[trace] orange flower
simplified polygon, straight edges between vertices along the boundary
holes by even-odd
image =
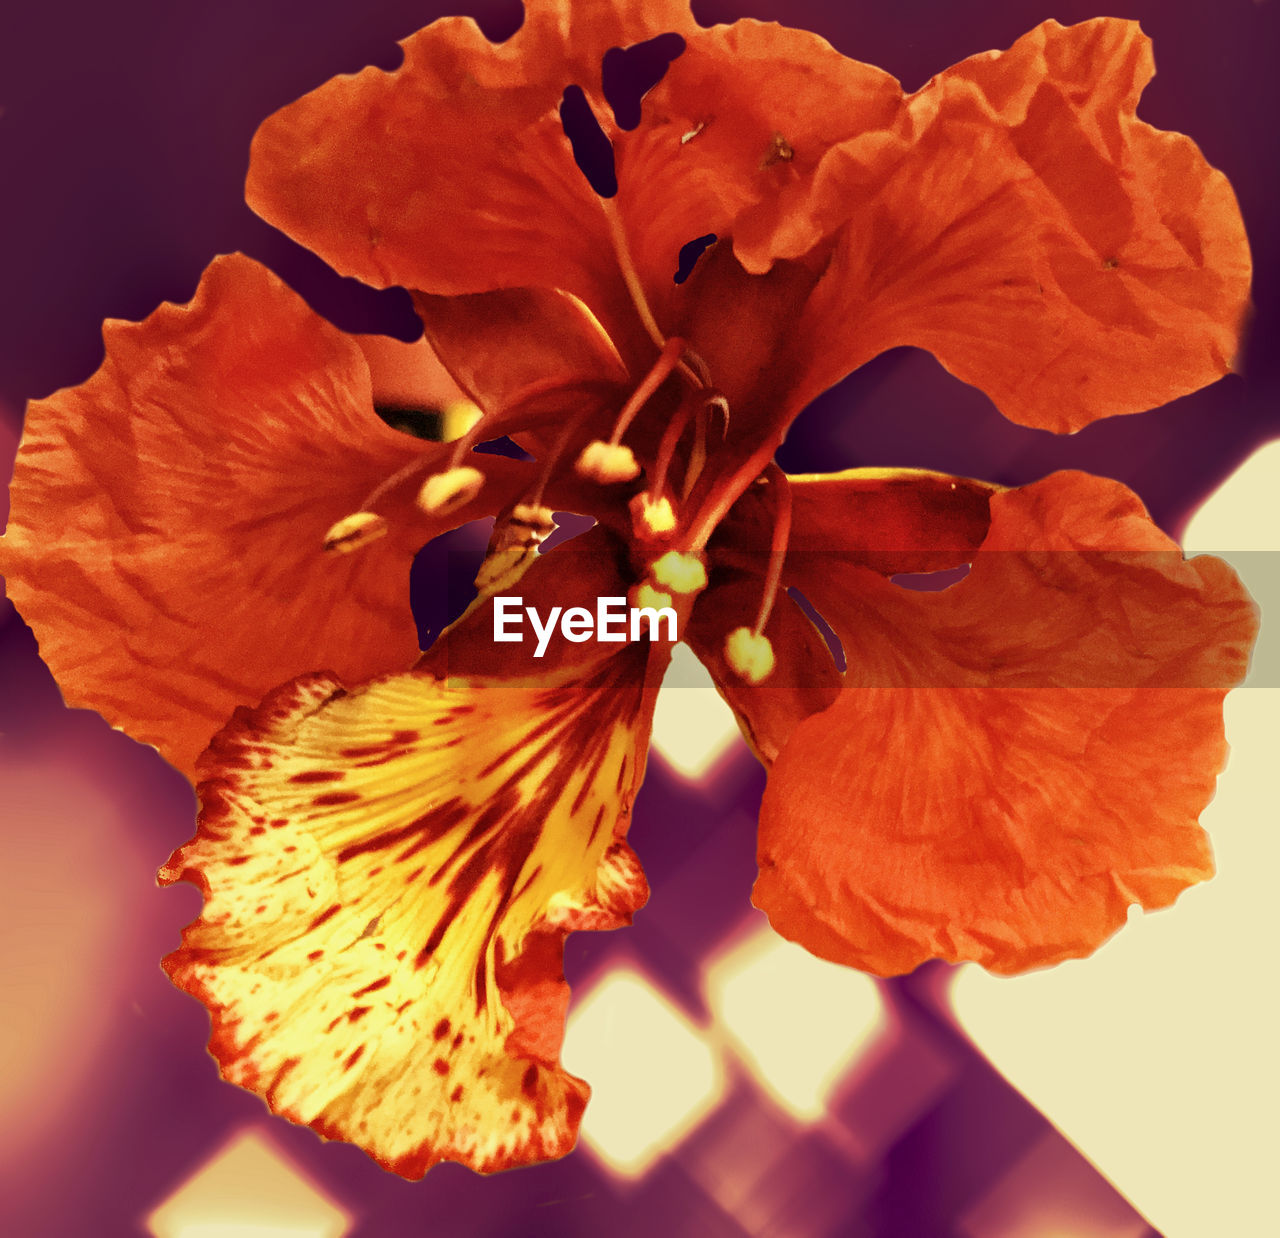
[[[466,394],[482,415],[451,447],[395,433],[374,412],[384,350],[345,339],[249,259],[219,258],[190,305],[107,330],[108,360],[90,382],[31,407],[2,565],[70,700],[92,706],[200,779],[200,830],[160,872],[201,886],[207,903],[165,968],[213,1011],[212,1049],[227,1078],[261,1093],[275,1110],[414,1178],[445,1157],[487,1172],[569,1150],[588,1089],[558,1064],[567,995],[559,958],[568,931],[626,924],[647,890],[625,836],[670,641],[494,643],[494,598],[516,592],[542,613],[615,595],[672,610],[769,769],[755,898],[780,931],[819,953],[886,976],[939,957],[1011,972],[1089,953],[1124,921],[1129,903],[1161,907],[1212,869],[1199,818],[1223,761],[1221,697],[1243,674],[1256,623],[1253,607],[1225,565],[1183,557],[1121,485],[1065,472],[1018,490],[907,469],[786,478],[771,460],[790,423],[816,394],[885,347],[921,344],[1020,423],[1060,431],[1158,404],[1218,378],[1231,364],[1247,299],[1248,254],[1231,190],[1185,137],[1155,132],[1133,116],[1151,56],[1132,22],[1045,23],[1006,52],[966,60],[914,95],[808,34],[750,21],[704,31],[681,2],[529,0],[522,30],[496,47],[467,19],[442,20],[406,41],[403,68],[335,80],[266,121],[255,142],[248,194],[255,208],[350,276],[409,288],[448,378],[422,396]],[[496,519],[474,606],[418,662],[403,586],[417,545],[480,514]],[[604,78],[622,48],[657,36],[675,59],[637,113]],[[540,556],[553,508],[594,516],[596,528]],[[968,575],[942,592],[909,591],[893,578],[968,566]],[[535,461],[503,461],[472,447],[511,434]],[[574,158],[594,141],[597,195]]]

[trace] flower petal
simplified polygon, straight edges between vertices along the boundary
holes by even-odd
[[[392,74],[373,68],[335,79],[269,118],[255,136],[246,196],[254,210],[345,273],[381,287],[395,284],[442,296],[521,287],[563,288],[583,300],[614,334],[619,317],[631,320],[630,304],[615,263],[601,203],[576,164],[558,113],[564,88],[576,83],[601,102],[596,115],[605,120],[600,70],[605,51],[662,33],[695,31],[687,0],[609,0],[587,6],[557,0],[529,0],[521,28],[505,43],[491,45],[471,18],[443,18],[403,41],[404,64]]]
[[[447,297],[416,293],[414,300],[432,347],[457,382],[479,406],[494,429],[491,437],[520,431],[543,422],[563,423],[568,416],[607,404],[609,395],[622,402],[616,391],[628,378],[627,368],[598,320],[575,296],[553,289],[513,289]]]
[[[399,485],[378,508],[391,519],[389,534],[353,555],[326,555],[321,548],[330,526],[358,509],[371,489],[417,459],[425,472],[449,450],[391,430],[374,414],[368,367],[357,344],[322,320],[268,271],[239,254],[215,260],[188,306],[164,305],[142,323],[108,322],[104,365],[87,383],[32,403],[14,474],[11,517],[0,555],[11,597],[32,627],[69,704],[93,708],[190,775],[199,752],[239,704],[251,703],[280,681],[319,666],[356,680],[411,665],[418,648],[407,592],[409,567],[422,542],[509,499],[529,475],[525,466],[492,457],[474,458],[495,480],[480,500],[440,521],[427,519],[412,505],[415,483]]]
[[[227,1079],[262,1095],[277,1114],[361,1147],[386,1168],[412,1179],[441,1159],[454,1159],[484,1173],[562,1155],[571,1148],[589,1088],[558,1065],[566,996],[560,954],[567,931],[625,924],[648,895],[638,861],[622,839],[642,773],[652,704],[642,648],[633,647],[582,677],[551,676],[521,681],[442,680],[422,671],[379,680],[349,692],[331,675],[307,676],[276,691],[253,713],[243,711],[204,756],[200,831],[161,871],[161,881],[193,880],[206,894],[205,910],[164,965],[174,982],[206,1003],[214,1014],[211,1049]]]
[[[906,343],[926,348],[961,379],[983,389],[1013,421],[1059,432],[1076,430],[1100,417],[1149,409],[1204,386],[1229,371],[1247,308],[1250,261],[1243,226],[1230,186],[1186,137],[1153,129],[1134,117],[1138,97],[1153,71],[1149,43],[1135,23],[1106,18],[1067,27],[1046,21],[1004,53],[975,56],[940,75],[909,100],[917,132],[902,157],[879,182],[868,186],[865,162],[833,150],[815,197],[825,230],[846,218],[828,273],[807,310],[812,346],[804,393],[806,400],[881,350]]]
[[[764,274],[777,256],[802,256],[823,239],[806,210],[815,175],[827,151],[841,142],[867,149],[906,124],[905,98],[897,81],[885,71],[842,56],[822,36],[772,23],[741,20],[685,34],[686,49],[644,101],[645,122],[636,131],[615,137],[619,185],[618,203],[636,264],[657,311],[678,293],[673,281],[681,246],[704,234],[732,235],[734,251],[753,274]]]
[[[883,575],[940,571],[967,563],[987,535],[990,523],[989,502],[1000,486],[927,470],[863,468],[825,474],[787,474],[793,514],[783,581],[803,587],[807,563],[816,563],[821,573],[863,566]],[[710,543],[717,562],[763,574],[766,569],[775,513],[763,490],[747,490]]]
[[[991,498],[992,526],[965,580],[937,593],[905,590],[869,570],[822,571],[815,559],[800,585],[843,640],[849,663],[845,689],[832,707],[798,726],[773,768],[761,815],[760,876],[753,896],[780,932],[818,953],[882,975],[906,972],[929,957],[978,961],[993,971],[1012,972],[1090,953],[1124,922],[1129,903],[1158,908],[1212,872],[1208,843],[1197,822],[1224,761],[1221,698],[1243,676],[1256,626],[1255,609],[1227,565],[1206,556],[1188,561],[1148,520],[1137,498],[1117,483],[1068,472]]]

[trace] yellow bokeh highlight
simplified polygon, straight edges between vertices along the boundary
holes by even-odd
[[[731,709],[716,690],[709,673],[687,646],[677,645],[656,705],[652,735],[653,746],[665,763],[686,779],[697,780],[708,774],[722,756],[734,746],[739,737],[739,729]]]
[[[876,984],[867,975],[815,957],[801,947],[781,938],[764,922],[711,963],[705,976],[708,1002],[722,1031],[727,1034],[741,1057],[749,1064],[757,1081],[778,1105],[800,1120],[811,1122],[823,1118],[833,1091],[886,1028],[886,1012]]]
[[[300,1171],[263,1134],[250,1130],[233,1138],[146,1219],[147,1232],[155,1238],[342,1238],[351,1231],[352,1219]]]
[[[639,972],[620,967],[609,973],[575,1004],[568,1020],[562,1058],[565,1068],[591,1082],[593,1092],[581,1126],[581,1141],[605,1166],[623,1178],[640,1177],[663,1154],[675,1148],[719,1102],[726,1088],[721,1058],[697,1027]]]

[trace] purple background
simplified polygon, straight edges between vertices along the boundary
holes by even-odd
[[[7,461],[26,400],[84,380],[100,363],[103,318],[141,319],[163,300],[186,301],[212,254],[240,249],[268,264],[343,328],[413,333],[407,298],[346,282],[250,214],[241,197],[249,140],[264,116],[335,73],[398,61],[393,42],[455,6],[432,3],[236,0],[214,6],[123,0],[111,5],[31,6],[9,16],[0,54],[0,167],[5,185],[0,232],[0,455]],[[216,1079],[203,1009],[168,987],[156,964],[197,906],[194,891],[156,892],[152,870],[191,830],[190,790],[154,756],[86,713],[67,713],[13,610],[0,602],[0,814],[7,820],[0,967],[17,976],[38,938],[53,1019],[67,1087],[5,1116],[0,1147],[0,1231],[20,1237],[137,1234],[142,1218],[238,1130],[263,1119],[260,1101]],[[893,1053],[880,1065],[878,1090],[841,1093],[824,1130],[789,1128],[744,1079],[696,1135],[625,1194],[581,1151],[559,1164],[484,1180],[450,1165],[415,1185],[389,1177],[349,1147],[324,1147],[310,1134],[273,1121],[270,1138],[359,1219],[358,1235],[447,1234],[946,1235],[1047,1124],[964,1041],[945,1014],[945,968],[884,987],[896,1016]],[[1125,480],[1170,530],[1258,443],[1280,432],[1275,403],[1278,177],[1274,146],[1279,15],[1266,0],[1158,0],[1102,10],[1139,19],[1154,39],[1159,72],[1141,106],[1148,122],[1190,133],[1236,186],[1255,249],[1257,318],[1242,373],[1161,411],[1100,424],[1068,440],[1012,426],[925,355],[901,349],[865,367],[803,418],[783,454],[787,466],[917,465],[1019,484],[1061,467],[1082,467]],[[566,959],[571,981],[592,977],[617,956],[637,960],[699,1018],[699,960],[741,927],[754,868],[752,816],[763,778],[744,756],[695,789],[654,766],[632,832],[656,893],[632,931],[571,938]],[[1095,5],[1028,0],[918,0],[902,3],[695,3],[703,23],[754,15],[820,31],[844,53],[888,68],[910,89],[965,55],[1009,43],[1047,16],[1068,22],[1098,15]],[[938,1085],[906,1115],[868,1163],[850,1165],[832,1132],[896,1108],[926,1061],[938,1064]],[[734,1214],[708,1190],[708,1165],[771,1141],[786,1144],[758,1185],[759,1206]],[[467,5],[494,38],[515,29],[517,3]],[[38,1054],[0,1058],[5,1074],[48,1068]],[[108,882],[101,921],[72,922]],[[15,1026],[29,1013],[19,1007],[2,1013]],[[83,804],[67,788],[84,782]]]

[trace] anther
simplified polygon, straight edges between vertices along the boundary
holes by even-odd
[[[602,484],[616,484],[631,481],[640,474],[640,467],[631,449],[623,444],[596,440],[587,444],[579,456],[575,466],[576,471],[581,475]]]
[[[637,536],[643,538],[660,537],[673,531],[677,524],[675,512],[671,502],[665,495],[654,498],[649,491],[644,491],[634,496],[630,503],[633,530]]]
[[[433,515],[447,515],[473,500],[481,490],[484,480],[483,474],[471,466],[454,466],[430,477],[422,484],[417,501],[422,510]]]
[[[649,568],[650,578],[657,584],[674,593],[687,595],[699,592],[706,587],[708,578],[704,561],[700,555],[671,550],[652,563]]]
[[[725,642],[725,655],[731,669],[749,684],[758,685],[771,674],[775,666],[775,658],[772,644],[767,636],[744,626],[736,629],[730,633]]]
[[[511,525],[523,528],[540,541],[544,539],[554,530],[555,526],[552,510],[544,506],[525,503],[514,506],[511,515]]]
[[[323,548],[326,552],[340,554],[351,553],[388,533],[388,524],[384,517],[372,512],[362,510],[351,514],[336,522],[327,532],[323,541]]]
[[[646,580],[632,588],[629,592],[629,604],[635,609],[643,609],[647,608],[657,610],[673,607],[673,600],[670,594],[657,589]]]

